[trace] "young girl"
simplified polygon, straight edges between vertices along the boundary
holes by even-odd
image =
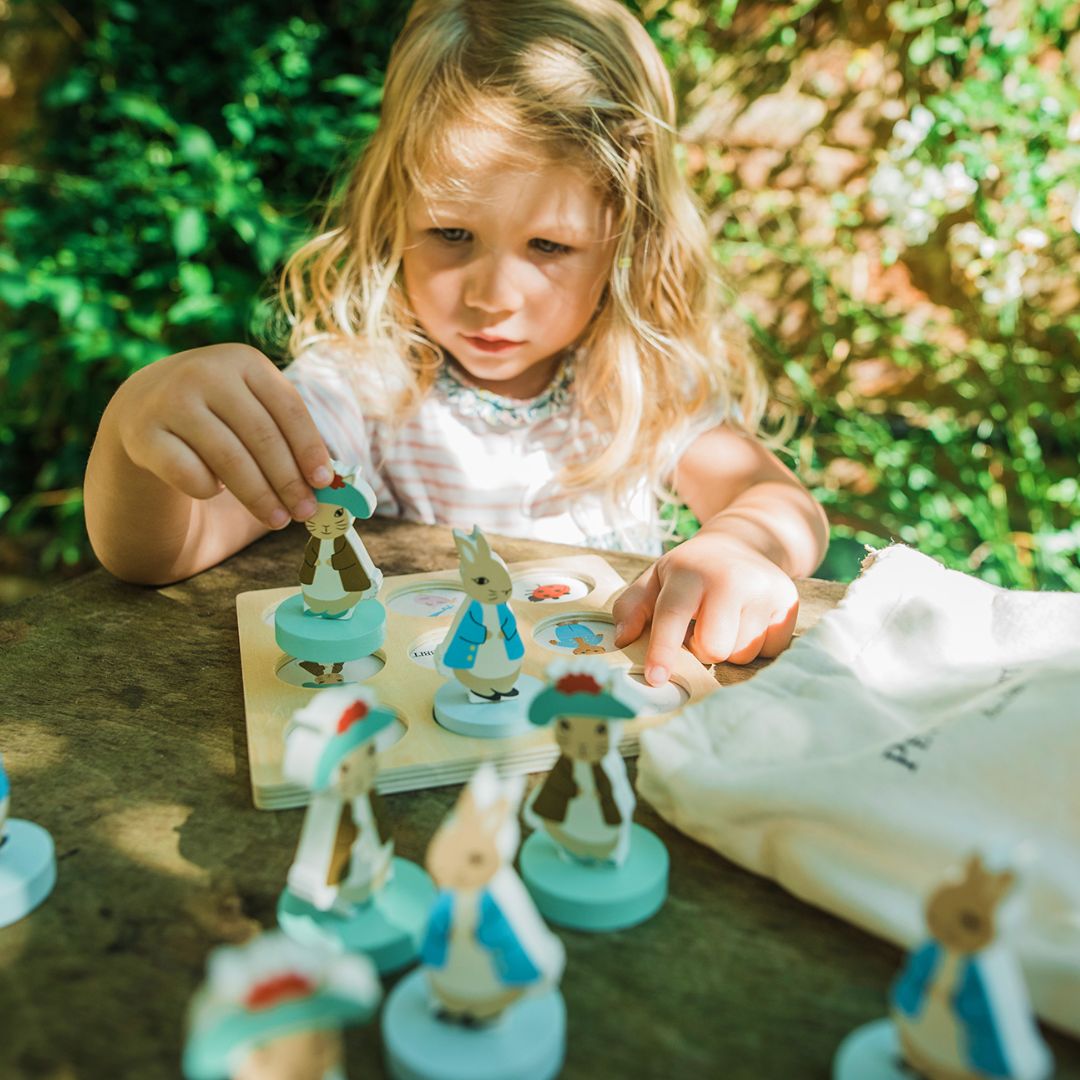
[[[724,338],[707,234],[676,164],[675,109],[670,81],[646,32],[616,0],[417,0],[389,61],[380,124],[318,234],[289,260],[281,286],[294,362],[284,374],[256,349],[231,343],[179,353],[133,375],[106,409],[86,475],[86,512],[91,539],[102,563],[125,580],[163,584],[209,567],[264,533],[315,511],[311,487],[328,483],[330,457],[359,461],[378,498],[379,512],[416,520],[587,545],[660,553],[659,497],[672,490],[702,521],[702,531],[662,556],[616,603],[617,644],[626,645],[653,624],[645,678],[663,684],[692,621],[689,645],[705,663],[776,655],[790,640],[798,604],[792,577],[811,574],[825,551],[827,529],[823,513],[802,485],[754,436],[766,402],[763,381],[748,357]]]

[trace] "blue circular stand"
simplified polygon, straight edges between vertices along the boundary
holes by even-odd
[[[305,613],[302,594],[297,593],[280,603],[274,613],[275,639],[279,647],[288,655],[304,661],[311,661],[323,664],[343,663],[370,655],[383,644],[386,628],[386,611],[378,599],[359,600],[349,618],[327,618]]]
[[[597,932],[607,932],[627,928],[647,920],[662,906],[667,896],[669,857],[663,841],[642,826],[633,824],[629,853],[622,866],[578,862],[565,855],[549,835],[541,830],[534,831],[521,847],[520,874],[541,913],[549,922],[572,929]]]
[[[393,876],[367,904],[357,906],[351,915],[319,910],[286,888],[278,899],[277,916],[280,927],[293,939],[305,944],[317,943],[368,955],[381,975],[401,969],[415,960],[437,890],[427,873],[418,865],[402,858],[393,858]]]
[[[889,1019],[882,1019],[857,1028],[846,1036],[834,1057],[832,1074],[833,1080],[910,1080],[914,1074],[904,1066],[899,1041],[894,1024]]]
[[[44,901],[52,890],[56,879],[56,864],[53,840],[47,830],[33,822],[20,819],[8,819],[3,828],[3,842],[0,846],[0,927],[7,926],[21,919]]]
[[[491,1025],[471,1028],[437,1019],[432,1010],[425,973],[418,969],[401,980],[388,997],[382,1015],[382,1033],[388,1071],[395,1080],[551,1080],[561,1071],[565,1053],[565,1003],[556,988],[539,995],[522,997]]]
[[[521,674],[516,683],[517,695],[497,702],[470,702],[466,688],[455,679],[446,682],[437,690],[434,701],[434,716],[440,726],[457,734],[482,738],[507,738],[537,729],[528,721],[528,708],[533,699],[546,685],[533,676]]]

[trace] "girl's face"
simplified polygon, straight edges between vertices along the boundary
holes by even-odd
[[[460,365],[475,384],[507,397],[533,397],[547,386],[562,352],[580,337],[594,313],[607,280],[615,244],[611,231],[612,214],[582,173],[569,165],[554,164],[515,168],[494,164],[470,169],[468,193],[427,198],[415,193],[407,206],[408,239],[402,262],[405,287],[413,310],[426,333]]]

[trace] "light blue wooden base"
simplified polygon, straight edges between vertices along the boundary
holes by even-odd
[[[332,911],[321,911],[286,889],[279,898],[277,916],[280,927],[293,939],[305,944],[326,944],[352,952],[362,952],[370,957],[381,975],[406,967],[416,959],[428,916],[437,891],[428,874],[418,865],[402,858],[393,858],[393,875],[381,891],[368,903],[358,907],[348,916]]]
[[[275,637],[278,646],[288,655],[301,660],[325,664],[342,663],[370,655],[383,644],[386,628],[386,612],[379,600],[369,599],[358,601],[350,618],[330,619],[304,613],[302,594],[295,594],[279,604],[274,613]]]
[[[56,879],[56,864],[53,840],[47,830],[36,823],[20,819],[8,819],[4,826],[4,841],[0,849],[0,927],[8,926],[24,917],[45,900],[52,890]]]
[[[535,997],[525,997],[508,1009],[493,1025],[471,1028],[437,1019],[432,1011],[426,977],[421,969],[401,979],[387,999],[382,1016],[382,1032],[388,1070],[394,1080],[551,1080],[561,1071],[565,1053],[565,1004],[557,988]]]
[[[881,1019],[855,1029],[841,1043],[833,1062],[833,1080],[911,1080],[915,1073],[904,1066],[898,1038],[894,1024],[889,1019]]]
[[[464,686],[455,679],[446,682],[437,690],[434,701],[434,716],[439,725],[460,735],[484,738],[508,738],[536,729],[528,720],[528,709],[532,700],[544,687],[544,683],[532,676],[521,674],[516,682],[517,696],[496,702],[471,703],[468,699],[468,693]]]
[[[596,932],[608,932],[626,928],[648,920],[663,904],[667,895],[669,864],[668,852],[660,838],[637,823],[632,828],[629,856],[621,866],[573,862],[546,833],[540,830],[533,832],[521,848],[520,863],[521,876],[542,915],[550,922],[573,929]]]

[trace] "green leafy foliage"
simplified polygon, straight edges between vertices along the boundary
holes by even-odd
[[[375,127],[386,57],[404,7],[371,0],[288,2],[283,0],[191,1],[182,9],[144,2],[100,0],[75,8],[83,34],[40,104],[41,125],[18,165],[0,165],[0,529],[15,533],[42,526],[52,538],[41,554],[45,566],[78,561],[87,551],[81,513],[81,478],[93,432],[110,395],[128,374],[164,355],[211,342],[250,339],[259,301],[287,249],[312,226],[327,179]],[[33,0],[15,0],[11,19],[33,22]]]

